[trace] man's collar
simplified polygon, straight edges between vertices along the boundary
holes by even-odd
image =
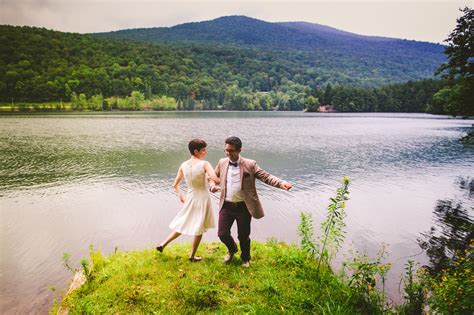
[[[237,167],[239,165],[240,165],[241,160],[239,156],[239,159],[235,162],[234,162],[229,159],[229,165]]]

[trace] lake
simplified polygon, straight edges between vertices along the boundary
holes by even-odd
[[[29,115],[0,116],[0,150],[1,270],[0,277],[1,309],[7,313],[47,312],[54,298],[66,289],[72,274],[63,267],[63,253],[68,252],[77,268],[82,257],[87,257],[90,244],[104,252],[139,250],[154,247],[170,232],[168,225],[181,206],[171,185],[181,162],[189,158],[187,143],[192,138],[204,138],[208,144],[208,160],[214,165],[224,154],[224,139],[234,134],[243,140],[242,156],[255,159],[263,169],[292,183],[295,187],[288,192],[259,184],[258,189],[267,214],[263,219],[252,221],[252,240],[263,241],[273,238],[287,242],[298,242],[297,229],[301,211],[311,212],[318,232],[330,196],[334,194],[343,175],[351,178],[350,199],[347,204],[347,229],[346,243],[334,264],[347,258],[351,250],[366,251],[373,256],[385,242],[389,253],[388,259],[393,265],[389,275],[388,292],[393,301],[399,299],[398,286],[405,262],[410,258],[424,263],[426,259],[416,241],[421,232],[428,231],[433,223],[432,213],[437,201],[443,199],[460,199],[472,208],[472,198],[459,188],[459,180],[474,177],[474,148],[464,146],[457,141],[474,121],[422,114],[328,114],[281,112],[152,112],[148,113],[112,113]],[[205,242],[218,240],[215,228],[204,235]],[[181,237],[179,242],[190,242],[192,237]],[[213,198],[216,215],[218,197]],[[54,294],[50,286],[57,288]]]

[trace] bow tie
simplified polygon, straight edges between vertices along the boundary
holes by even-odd
[[[229,161],[229,165],[234,166],[232,167],[237,167],[238,165],[238,163],[236,162]]]

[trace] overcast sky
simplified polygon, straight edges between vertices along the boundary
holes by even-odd
[[[37,26],[62,31],[83,33],[108,31],[131,28],[170,26],[184,23],[208,20],[227,15],[244,15],[271,22],[288,21],[303,21],[322,24],[358,34],[383,36],[439,43],[443,41],[455,26],[457,17],[461,16],[458,8],[468,6],[472,8],[472,1],[452,0],[440,0],[436,1],[420,0],[411,1],[407,0],[388,1],[378,0],[361,1],[357,0],[334,1],[308,0],[291,1],[259,0],[247,0],[241,1],[221,0],[217,1],[185,0],[163,1],[157,0],[11,0],[0,0],[0,24]]]

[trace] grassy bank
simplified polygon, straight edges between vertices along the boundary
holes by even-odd
[[[0,113],[31,112],[44,112],[63,111],[61,112],[68,111],[73,111],[73,107],[71,102],[44,102],[40,103],[22,102],[17,102],[13,103],[0,103]]]
[[[304,252],[293,246],[275,242],[262,243],[252,242],[253,259],[250,268],[244,268],[238,258],[228,265],[224,264],[222,259],[226,252],[223,245],[218,243],[202,244],[198,253],[204,257],[203,262],[191,263],[186,258],[190,249],[190,244],[174,244],[168,247],[164,253],[159,253],[154,249],[132,252],[118,252],[105,258],[98,252],[92,252],[91,257],[94,267],[90,272],[88,281],[79,289],[63,299],[61,306],[68,308],[73,313],[219,313],[296,313],[345,314],[378,313],[340,278],[325,268],[316,271],[317,261],[308,257]]]

